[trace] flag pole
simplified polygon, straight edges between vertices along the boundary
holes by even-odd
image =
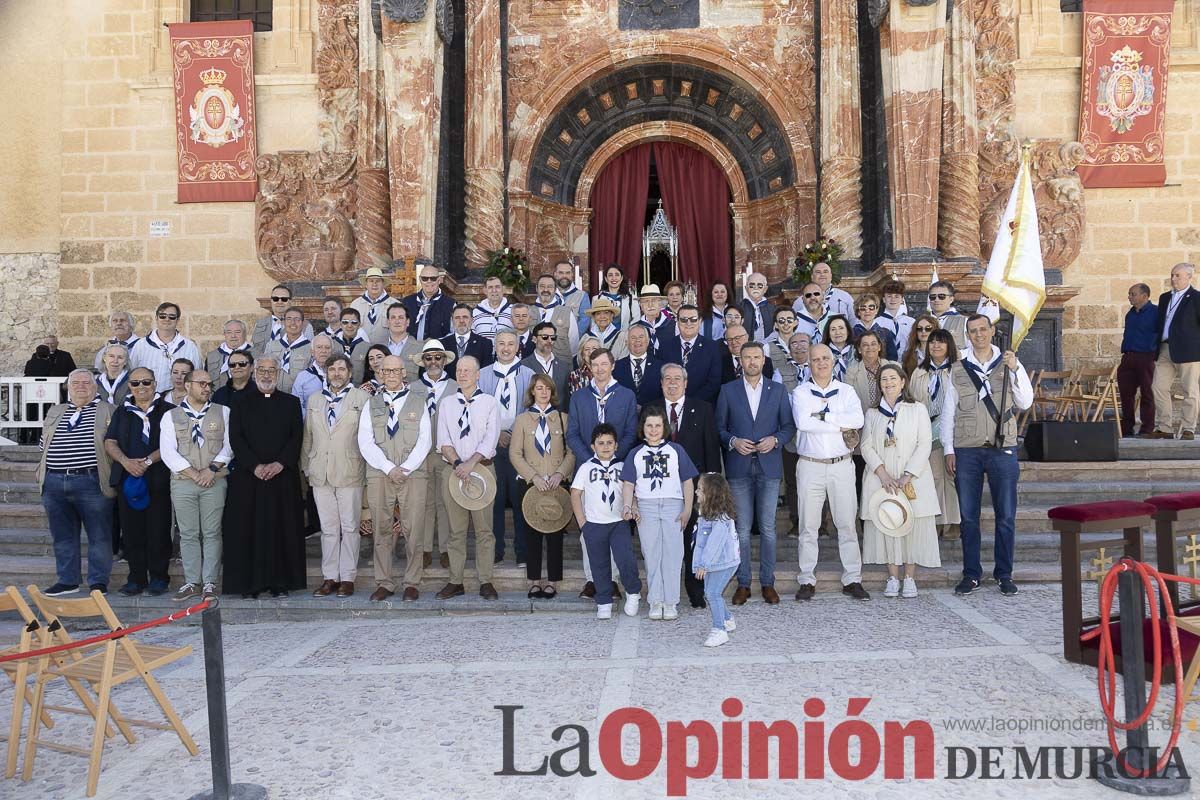
[[[1005,419],[1005,406],[1007,399],[1009,379],[1009,370],[1003,359],[1007,342],[1011,341],[1012,329],[1012,323],[1010,322],[1008,335],[1006,337],[1001,329],[1001,325],[998,321],[996,325],[1000,340],[1002,381],[1002,386],[994,446],[998,448],[1003,447],[1003,431]]]

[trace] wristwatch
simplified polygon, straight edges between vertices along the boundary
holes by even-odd
[[[149,455],[143,459],[143,464],[147,467],[153,466],[153,460]]]

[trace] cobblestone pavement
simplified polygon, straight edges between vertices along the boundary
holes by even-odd
[[[781,763],[771,748],[770,780],[708,778],[686,783],[689,798],[816,796],[827,798],[1088,798],[1120,795],[1087,779],[1016,780],[1016,748],[1098,746],[1105,741],[1096,695],[1094,669],[1065,664],[1061,658],[1058,586],[1029,586],[1014,600],[990,590],[964,599],[936,590],[909,601],[876,599],[864,605],[836,595],[820,595],[810,604],[769,607],[756,600],[736,611],[738,629],[723,648],[702,648],[709,624],[708,612],[686,609],[678,622],[650,622],[645,616],[601,622],[581,613],[471,615],[226,626],[225,636],[234,780],[266,785],[272,798],[660,798],[667,794],[666,758],[640,783],[616,779],[601,764],[599,733],[603,717],[625,705],[646,708],[658,720],[726,722],[721,701],[734,696],[744,703],[742,722],[792,720],[802,731],[798,761],[805,772],[806,720],[823,720],[827,744],[846,715],[848,697],[871,698],[861,717],[882,732],[886,721],[928,720],[935,740],[934,780],[914,781],[911,747],[903,780],[885,780],[882,765],[862,782],[838,777],[827,754],[824,780],[776,780]],[[107,744],[99,796],[127,800],[186,798],[208,787],[209,767],[199,628],[174,626],[144,637],[153,643],[193,644],[197,654],[160,673],[163,685],[201,746],[201,756],[190,759],[172,734],[152,732],[132,747],[119,740]],[[588,730],[591,777],[495,776],[503,768],[502,715],[495,705],[523,705],[515,714],[514,767],[529,771],[551,752],[577,742],[575,731],[554,742],[553,729],[570,723]],[[87,759],[41,750],[32,782],[0,781],[2,798],[81,798]],[[1010,780],[979,779],[946,780],[949,747],[1003,747],[996,765]],[[144,689],[120,688],[114,698],[126,715],[154,719],[155,711]],[[1186,765],[1200,771],[1200,734],[1186,729],[1180,744]],[[80,723],[60,716],[54,737],[82,745],[87,735]],[[822,716],[805,715],[808,698],[820,698],[828,708]],[[628,734],[621,752],[629,764],[637,759],[636,739]],[[13,698],[7,685],[0,694],[5,709]],[[569,770],[578,763],[575,751],[563,761]]]

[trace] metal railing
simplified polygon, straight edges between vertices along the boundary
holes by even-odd
[[[14,434],[22,430],[37,431],[42,427],[46,411],[50,406],[61,402],[61,388],[67,379],[63,377],[0,377],[0,447],[19,443],[13,438],[6,437],[5,433]]]

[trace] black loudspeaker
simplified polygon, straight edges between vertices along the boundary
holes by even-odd
[[[1119,460],[1119,430],[1116,422],[1065,422],[1046,421],[1029,423],[1024,443],[1030,461],[1065,462],[1102,462]]]

